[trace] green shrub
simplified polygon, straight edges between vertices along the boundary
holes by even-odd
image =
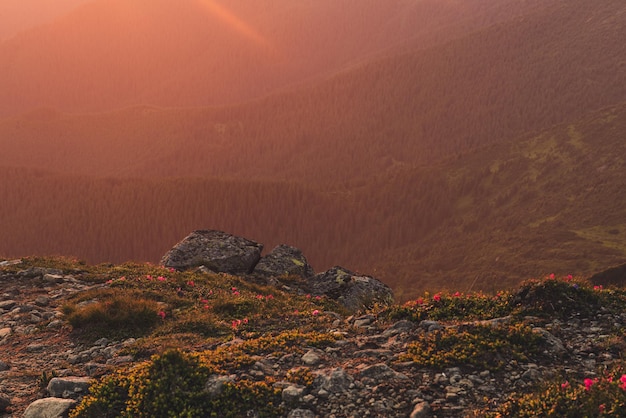
[[[599,287],[593,288],[587,281],[570,278],[557,279],[552,276],[548,279],[542,280],[531,280],[524,282],[511,300],[512,307],[521,314],[565,319],[573,315],[581,317],[591,317],[597,313],[601,305],[601,292]]]
[[[512,312],[510,304],[511,295],[505,291],[493,296],[486,295],[481,293],[465,294],[458,292],[451,295],[446,293],[442,294],[438,293],[432,296],[428,293],[424,296],[408,302],[401,306],[393,306],[387,311],[387,315],[393,320],[406,319],[418,322],[428,319],[433,320],[480,320],[491,319],[508,315]]]
[[[211,373],[210,369],[203,364],[198,356],[183,353],[177,350],[170,350],[159,356],[154,356],[150,362],[143,363],[124,373],[119,372],[104,379],[90,388],[90,392],[70,414],[70,418],[91,418],[114,417],[130,418],[217,417],[237,417],[246,416],[249,410],[253,410],[261,417],[272,417],[280,415],[281,390],[272,387],[272,381],[255,382],[243,381],[226,383],[222,393],[213,398],[203,389]]]
[[[66,320],[77,330],[82,330],[89,334],[96,336],[118,337],[143,335],[154,327],[160,319],[158,304],[154,301],[130,294],[116,293],[114,294],[103,294],[103,298],[84,305],[76,304],[67,304],[62,307],[62,311],[66,316]]]
[[[580,382],[570,382],[566,380],[554,381],[542,386],[539,390],[530,394],[512,396],[493,417],[502,417],[526,418],[535,417],[554,417],[583,418],[607,416],[624,417],[626,412],[626,368],[621,363],[611,371],[602,374],[600,378],[587,378]]]
[[[511,360],[528,361],[528,355],[537,355],[542,352],[543,338],[538,334],[533,332],[530,327],[522,324],[490,326],[490,325],[471,324],[437,330],[427,334],[422,338],[409,344],[406,354],[400,357],[400,361],[414,361],[420,366],[431,366],[441,368],[469,364],[490,370],[498,370]]]

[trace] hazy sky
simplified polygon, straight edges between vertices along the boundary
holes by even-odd
[[[6,39],[11,37],[20,32],[41,24],[48,22],[66,13],[73,8],[80,4],[89,0],[0,0],[0,39]]]

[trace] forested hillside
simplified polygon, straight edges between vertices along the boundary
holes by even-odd
[[[266,251],[283,242],[300,247],[318,272],[337,263],[376,275],[391,285],[402,299],[427,289],[456,288],[491,290],[550,272],[589,274],[615,264],[626,262],[626,205],[626,147],[622,139],[626,128],[626,104],[603,110],[573,124],[562,125],[535,135],[510,139],[447,162],[423,168],[398,168],[394,175],[387,175],[350,188],[331,190],[292,182],[192,179],[104,179],[56,175],[42,171],[8,168],[1,169],[0,254],[15,256],[27,253],[76,255],[91,262],[137,260],[158,261],[169,247],[195,228],[218,228],[266,243]]]

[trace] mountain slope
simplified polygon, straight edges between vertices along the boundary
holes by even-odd
[[[354,0],[303,2],[262,0],[252,3],[244,1],[187,0],[174,3],[164,0],[93,0],[52,25],[37,28],[0,44],[0,88],[4,93],[0,103],[0,116],[22,112],[37,107],[53,107],[68,111],[97,111],[138,104],[169,106],[219,105],[244,101],[336,71],[351,63],[362,62],[400,47],[421,48],[448,40],[544,6],[537,0],[522,3],[509,0],[486,5],[480,0],[439,2],[430,0],[413,3],[397,0],[387,2]]]
[[[329,268],[339,257],[349,268],[372,273],[393,287],[401,301],[426,289],[449,288],[483,290],[512,286],[529,277],[576,272],[589,274],[626,261],[626,203],[623,192],[626,185],[626,149],[622,140],[626,127],[626,103],[542,132],[492,145],[449,161],[424,168],[399,167],[385,175],[335,190],[304,185],[294,182],[194,179],[102,179],[53,174],[19,168],[4,168],[0,177],[0,228],[3,232],[0,254],[13,257],[28,254],[73,254],[92,262],[138,260],[158,261],[171,244],[195,229],[221,229],[266,243],[268,250],[281,242],[299,246],[317,271]]]
[[[150,177],[186,176],[256,178],[328,183],[363,181],[400,167],[425,166],[501,140],[543,130],[626,100],[626,68],[622,57],[626,56],[626,13],[622,2],[606,2],[599,6],[584,1],[562,3],[514,22],[498,25],[432,48],[390,57],[346,70],[312,86],[231,107],[182,109],[135,107],[101,114],[65,115],[43,110],[0,121],[0,143],[7,152],[0,156],[0,165],[59,168],[86,175]]]

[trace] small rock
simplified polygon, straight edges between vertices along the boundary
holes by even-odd
[[[428,402],[421,402],[417,404],[416,404],[412,412],[411,413],[409,418],[427,418],[432,416],[432,411],[430,406]]]
[[[314,351],[316,350],[309,350],[308,352],[303,355],[301,359],[303,363],[309,366],[317,365],[320,361],[320,356]]]
[[[0,412],[5,412],[10,405],[11,405],[11,401],[9,397],[3,394],[0,394]]]
[[[5,327],[7,328],[0,328],[0,339],[2,339],[5,337],[9,336],[12,332],[11,328]]]
[[[208,394],[210,399],[214,399],[218,397],[223,392],[225,384],[234,381],[232,377],[227,376],[212,375],[206,382],[204,387],[204,391]]]
[[[291,385],[282,390],[282,400],[288,403],[297,403],[300,399],[304,392],[304,388]]]
[[[6,300],[4,301],[0,301],[0,310],[10,310],[16,306],[17,302],[14,300]]]
[[[311,411],[307,409],[294,409],[288,414],[288,418],[315,418],[315,414]]]
[[[0,360],[0,372],[2,371],[6,371],[10,369],[10,366],[5,362]]]

